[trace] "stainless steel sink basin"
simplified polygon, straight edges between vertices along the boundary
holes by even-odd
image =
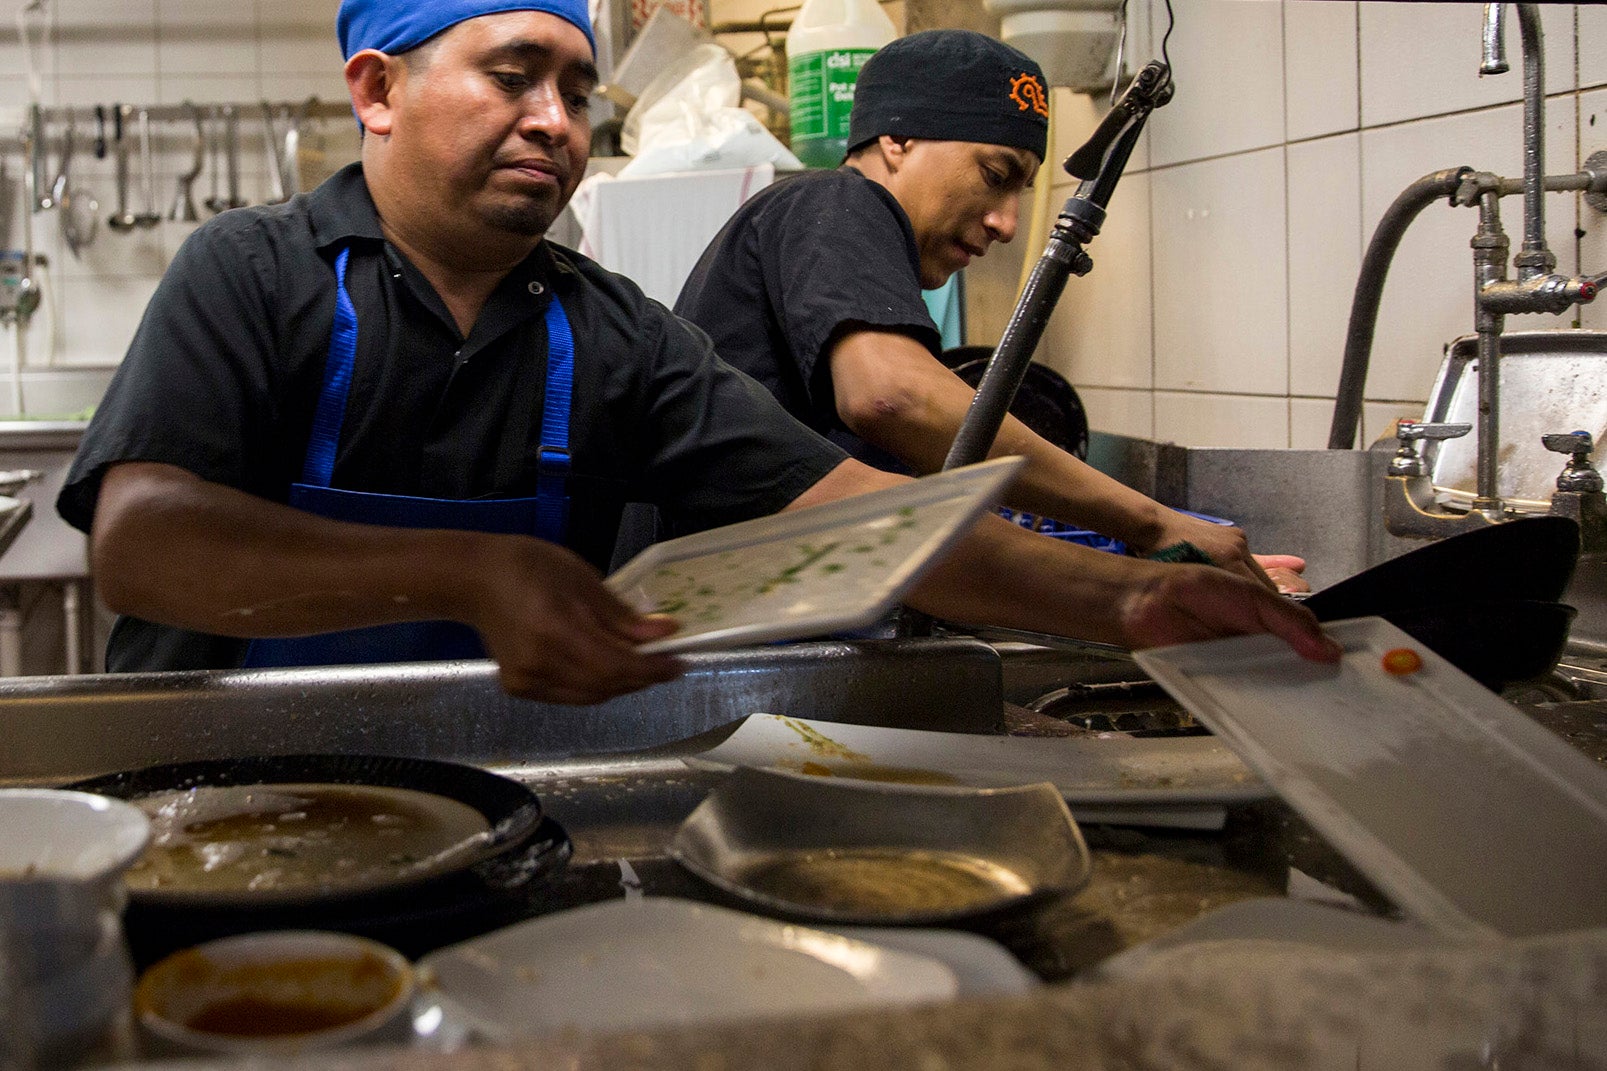
[[[157,763],[258,754],[313,752],[388,754],[469,762],[495,768],[529,768],[607,754],[629,754],[673,743],[760,711],[859,723],[976,732],[999,731],[1001,658],[988,644],[966,639],[801,644],[690,656],[684,678],[596,706],[570,707],[515,700],[501,691],[490,662],[435,663],[397,666],[23,678],[0,682],[0,785],[48,784]]]

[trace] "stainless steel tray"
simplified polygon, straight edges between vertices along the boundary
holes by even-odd
[[[1092,864],[1083,838],[1058,792],[1046,783],[999,790],[829,781],[810,776],[744,768],[732,774],[688,817],[669,846],[670,856],[708,882],[765,910],[814,920],[880,924],[941,924],[1074,892],[1089,880]],[[853,887],[875,901],[823,900],[766,887],[757,876],[785,866],[840,863],[854,865]],[[955,894],[957,881],[974,897],[961,905]]]

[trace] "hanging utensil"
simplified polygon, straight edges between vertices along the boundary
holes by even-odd
[[[96,124],[96,136],[94,146],[94,154],[97,159],[105,159],[107,152],[106,119],[105,106],[97,104],[94,109]]]
[[[141,108],[138,112],[138,120],[142,178],[142,197],[144,210],[135,217],[136,224],[141,227],[148,228],[156,226],[162,218],[155,208],[154,179],[154,168],[149,113],[147,109]]]
[[[291,162],[297,177],[297,188],[304,191],[314,188],[330,176],[328,140],[324,123],[317,113],[319,102],[316,97],[309,97],[300,107],[300,118],[299,137],[296,158]]]
[[[54,181],[49,188],[48,200],[53,204],[59,205],[61,197],[66,191],[69,180],[69,163],[73,153],[76,133],[73,113],[69,109],[67,117],[67,125],[64,137],[60,169]]]
[[[50,193],[51,187],[47,176],[48,167],[43,110],[37,102],[29,108],[29,120],[31,132],[28,158],[34,182],[34,212],[55,207]]]
[[[113,151],[115,158],[117,203],[117,212],[109,218],[108,223],[112,229],[121,233],[128,232],[140,225],[137,219],[128,209],[129,165],[129,149],[124,127],[126,119],[132,115],[133,107],[128,105],[113,105]]]
[[[282,181],[282,190],[287,200],[300,192],[299,171],[298,158],[299,160],[302,116],[298,111],[286,108],[287,128],[284,138],[284,147],[280,162]]]
[[[190,168],[177,177],[174,199],[167,216],[170,221],[195,222],[200,218],[192,196],[193,183],[202,172],[205,162],[206,141],[200,108],[186,100],[185,107],[190,115],[194,128],[193,154]]]
[[[286,200],[283,164],[281,156],[281,148],[271,105],[266,101],[262,101],[261,107],[269,177],[269,193],[266,204],[280,203]]]
[[[240,142],[237,111],[233,105],[225,105],[222,110],[224,122],[225,156],[228,196],[222,207],[226,209],[244,207],[246,203],[242,198],[240,192],[240,163],[239,158]]]
[[[53,187],[53,196],[59,211],[58,219],[65,244],[74,257],[81,257],[82,249],[93,241],[98,227],[99,202],[88,191],[73,184],[70,175],[70,165],[76,149],[76,125],[70,111],[64,141],[60,173]]]
[[[222,187],[223,154],[221,112],[215,108],[211,111],[207,125],[210,181],[210,191],[203,203],[205,208],[212,213],[222,212],[228,206],[221,193]]]

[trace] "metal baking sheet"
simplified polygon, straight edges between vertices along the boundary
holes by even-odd
[[[1234,750],[1406,913],[1443,933],[1461,938],[1518,937],[1607,925],[1601,861],[1607,857],[1607,771],[1382,618],[1362,618],[1326,626],[1346,650],[1337,666],[1306,662],[1270,636],[1239,637],[1141,652],[1134,656],[1143,668]],[[1421,668],[1401,675],[1386,671],[1384,655],[1400,647],[1413,650]]]

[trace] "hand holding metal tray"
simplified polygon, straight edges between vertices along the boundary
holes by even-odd
[[[802,638],[867,626],[891,610],[925,570],[969,530],[1026,462],[1009,456],[824,505],[754,520],[660,543],[646,549],[605,581],[617,596],[640,612],[669,614],[681,623],[679,632],[642,647],[643,653],[706,650]]]

